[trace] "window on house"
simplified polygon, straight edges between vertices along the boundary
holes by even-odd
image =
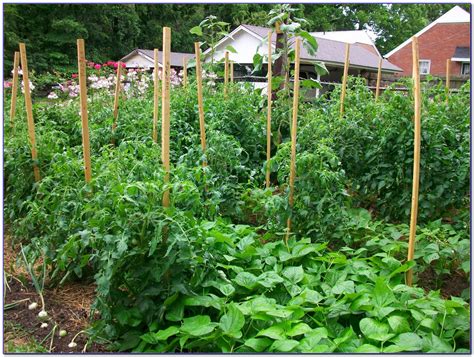
[[[461,75],[469,75],[470,73],[470,63],[462,63],[461,66]]]
[[[420,60],[419,63],[420,74],[425,75],[430,73],[430,60]]]

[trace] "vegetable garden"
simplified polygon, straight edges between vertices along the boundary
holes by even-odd
[[[47,99],[36,98],[28,116],[28,86],[25,47],[22,61],[25,95],[19,94],[13,123],[4,121],[4,214],[9,240],[37,293],[30,301],[14,304],[13,310],[31,304],[39,325],[49,323],[50,336],[69,339],[66,352],[88,350],[92,341],[111,351],[172,352],[470,352],[469,132],[470,124],[470,84],[451,94],[436,78],[421,83],[421,150],[418,225],[413,259],[408,259],[414,159],[414,95],[412,79],[400,80],[410,90],[406,93],[389,86],[376,99],[362,78],[348,77],[347,86],[337,86],[331,93],[309,102],[292,87],[278,90],[282,82],[275,79],[273,102],[249,84],[215,81],[214,76],[227,78],[229,62],[189,66],[189,73],[171,73],[165,62],[169,39],[164,41],[164,72],[125,71],[117,79],[115,67],[87,68],[79,39],[79,74]],[[62,328],[49,317],[45,288],[60,288],[72,281],[95,285],[94,311],[82,346],[71,336],[59,335]],[[12,89],[5,89],[5,117],[9,117]],[[270,154],[267,161],[267,115],[271,115]],[[298,86],[298,67],[288,72]],[[290,57],[298,63],[298,41]],[[408,271],[413,270],[413,285],[406,281]],[[7,285],[15,279],[6,275]],[[31,148],[38,155],[32,161]],[[36,140],[31,144],[32,129]]]

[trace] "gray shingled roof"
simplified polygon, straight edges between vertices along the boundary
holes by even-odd
[[[170,59],[170,65],[174,67],[182,67],[183,63],[183,58],[186,58],[188,60],[194,57],[194,54],[187,53],[171,52]],[[154,50],[140,49],[136,49],[127,55],[122,58],[121,61],[123,61],[128,57],[133,54],[137,52],[142,54],[154,60]],[[162,61],[162,51],[158,51],[158,61],[161,65]]]
[[[318,44],[318,49],[315,55],[310,55],[304,46],[301,50],[301,60],[318,60],[326,63],[343,64],[345,61],[345,43],[343,42],[325,39],[316,37]],[[366,49],[356,44],[351,44],[349,57],[350,65],[355,66],[377,69],[380,57]],[[259,36],[265,38],[268,34],[269,29],[264,27],[249,25],[241,25]],[[385,59],[382,60],[382,70],[395,72],[403,70]],[[276,39],[276,34],[272,33],[272,42],[275,43]]]
[[[455,58],[470,58],[470,48],[468,47],[456,47],[455,52],[453,56]]]

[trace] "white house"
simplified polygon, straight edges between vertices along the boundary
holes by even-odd
[[[154,68],[154,50],[136,49],[131,52],[119,60],[125,63],[127,68]],[[187,61],[194,57],[194,54],[187,53],[171,52],[170,59],[170,66],[176,68],[183,68],[183,58]],[[160,69],[162,66],[162,52],[158,50],[158,62]]]
[[[311,55],[303,46],[301,50],[301,78],[317,78],[324,82],[340,82],[342,77],[345,58],[345,49],[346,43],[351,43],[349,61],[350,61],[349,74],[354,75],[366,76],[377,73],[379,61],[382,57],[376,48],[369,34],[365,31],[337,31],[333,32],[315,32],[310,34],[318,41],[318,49],[315,55]],[[235,49],[237,53],[229,52],[229,59],[236,64],[234,68],[236,76],[248,74],[248,69],[252,67],[254,54],[257,52],[262,55],[267,55],[267,46],[264,42],[268,35],[269,28],[250,25],[240,25],[227,36],[217,43],[214,50],[214,60],[219,61],[224,57],[226,47],[230,45]],[[392,74],[402,70],[384,58],[383,58],[381,72]],[[313,62],[322,61],[330,72],[320,78],[315,72]],[[276,33],[272,33],[272,46],[275,50]],[[210,48],[203,53],[210,54]]]

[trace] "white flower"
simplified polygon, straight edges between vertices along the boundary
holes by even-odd
[[[38,304],[36,302],[32,302],[34,303],[31,303],[28,307],[29,310],[33,310],[37,308]]]
[[[73,342],[69,343],[68,347],[71,348],[73,348],[77,346],[77,343]]]
[[[43,310],[39,312],[38,317],[39,318],[43,320],[47,319],[48,315],[46,311],[44,310]]]
[[[42,323],[40,327],[43,328],[47,328],[48,326],[48,324],[46,323]]]
[[[52,93],[49,93],[48,98],[51,99],[58,99],[58,95],[54,92],[50,92]]]

